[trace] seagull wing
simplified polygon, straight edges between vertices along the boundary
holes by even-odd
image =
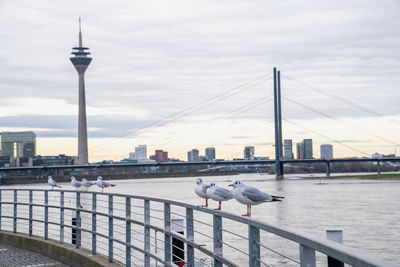
[[[215,194],[222,198],[226,200],[234,198],[233,197],[233,195],[231,191],[225,188],[220,187],[216,187],[214,191],[214,195]]]
[[[242,195],[246,197],[250,200],[254,202],[261,202],[272,201],[272,197],[270,195],[263,192],[262,192],[256,188],[252,187],[245,187],[242,191]]]

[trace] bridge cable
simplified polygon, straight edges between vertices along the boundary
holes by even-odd
[[[312,130],[304,126],[289,120],[287,118],[283,118],[283,120],[285,120],[287,122],[297,126],[303,128],[303,129],[327,139],[339,144],[340,144],[355,151],[365,155],[369,157],[370,155],[360,150],[348,145],[344,144],[344,143],[333,139],[314,130]]]
[[[371,132],[358,127],[342,121],[336,118],[325,113],[312,108],[298,102],[285,96],[282,97],[292,102],[307,109],[323,116],[339,122],[347,126],[365,133],[374,137],[382,140],[393,145],[398,146],[400,145],[386,138],[375,134]]]
[[[375,116],[382,117],[387,116],[387,115],[380,113],[369,108],[363,106],[357,103],[344,98],[336,95],[330,94],[327,93],[320,89],[314,87],[308,84],[285,74],[284,77],[294,82],[300,83],[308,88],[320,93],[326,96],[333,98],[349,105],[353,107],[355,107],[363,111]],[[398,125],[400,125],[400,121],[399,121],[395,119],[391,118],[388,120]]]
[[[272,100],[272,96],[268,96],[256,100],[250,103],[246,103],[246,104],[239,107],[228,113],[221,116],[219,116],[207,122],[207,124],[215,124],[218,120],[231,118],[240,113],[242,113],[256,108],[267,103]],[[172,143],[177,140],[181,140],[182,138],[183,137],[192,134],[192,133],[197,131],[199,127],[191,131],[178,136],[173,136],[168,138],[164,141],[160,143],[150,143],[149,146],[157,146],[160,144],[164,145],[167,144]],[[170,140],[172,139],[172,141],[170,142],[164,142]],[[122,156],[126,155],[125,153],[124,155],[120,155]]]
[[[119,139],[126,137],[132,134],[132,130],[136,130],[138,131],[152,127],[157,126],[161,126],[171,122],[188,115],[194,112],[202,109],[209,106],[222,99],[225,99],[248,90],[252,88],[265,80],[266,81],[272,79],[272,74],[265,74],[255,78],[248,82],[242,84],[238,86],[225,91],[215,96],[206,99],[198,103],[183,109],[179,111],[165,117],[159,120],[152,122],[141,127],[136,129],[132,129],[121,135],[117,137],[112,141],[102,145],[96,146],[90,150],[91,154],[95,152],[114,143],[119,141]],[[182,115],[181,113],[188,111],[199,106],[201,107],[193,110]],[[252,85],[250,84],[254,82],[258,82]],[[175,118],[172,120],[168,119]]]

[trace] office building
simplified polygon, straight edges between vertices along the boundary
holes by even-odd
[[[89,53],[87,50],[90,48],[83,47],[82,43],[82,39],[81,22],[79,17],[79,47],[73,47],[73,52],[70,53],[75,57],[71,57],[70,60],[74,66],[78,73],[79,79],[79,101],[78,124],[78,164],[88,164],[88,151],[87,130],[86,109],[85,92],[85,88],[84,75],[87,68],[91,62],[92,58],[88,57]]]
[[[133,152],[129,153],[129,159],[133,160],[137,160],[137,162],[147,161],[147,146],[145,145],[140,145],[136,147],[135,148],[135,152]]]
[[[255,152],[254,146],[246,146],[244,149],[244,159],[247,160],[254,160],[254,156]]]
[[[155,155],[150,156],[150,159],[155,160],[157,162],[168,162],[169,160],[168,156],[168,152],[167,151],[159,150],[155,150]]]
[[[215,148],[213,147],[209,147],[205,149],[205,156],[207,160],[212,161],[210,160],[215,160],[216,158]]]
[[[284,159],[292,159],[294,158],[292,146],[292,140],[290,139],[285,139],[284,142]]]
[[[303,142],[299,142],[301,143],[296,143],[296,147],[297,159],[303,159],[304,157],[304,146]]]
[[[74,165],[77,161],[77,157],[73,156],[66,156],[65,154],[61,154],[57,156],[41,156],[39,155],[32,158],[33,166],[53,166],[70,165]]]
[[[333,146],[329,144],[322,144],[320,147],[320,158],[323,159],[332,159],[333,157]]]
[[[313,152],[312,139],[305,139],[303,140],[304,148],[304,159],[313,159]]]
[[[25,131],[23,132],[3,132],[0,134],[1,142],[1,151],[0,156],[5,157],[9,157],[10,159],[14,159],[24,157],[32,157],[36,155],[36,134],[31,131]]]
[[[192,162],[199,161],[199,150],[195,149],[190,150],[192,151],[188,151],[188,162]]]

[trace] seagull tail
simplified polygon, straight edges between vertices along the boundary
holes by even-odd
[[[115,184],[111,184],[112,188],[113,187],[117,186]]]
[[[62,188],[62,186],[58,185],[56,187]]]
[[[286,198],[282,196],[276,196],[272,195],[272,199],[273,197],[272,201],[282,201],[282,199]]]

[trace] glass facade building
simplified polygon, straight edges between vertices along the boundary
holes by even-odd
[[[26,131],[22,132],[1,132],[1,151],[0,156],[7,156],[11,158],[30,157],[34,157],[36,154],[36,134],[31,131]]]

